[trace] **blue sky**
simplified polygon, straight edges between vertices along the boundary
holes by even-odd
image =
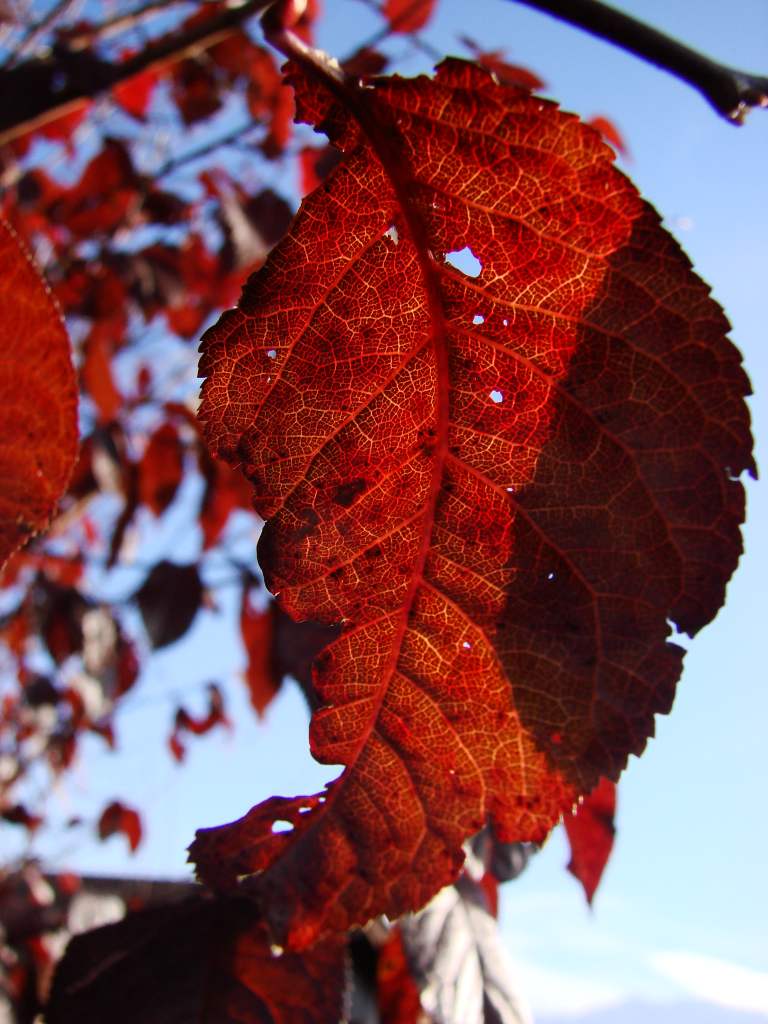
[[[768,501],[763,484],[750,484],[746,556],[728,592],[728,606],[692,644],[673,713],[658,723],[657,734],[640,762],[633,759],[621,782],[618,844],[590,914],[574,881],[563,869],[568,856],[562,835],[556,834],[520,880],[505,887],[501,919],[504,934],[535,1011],[573,1015],[638,997],[670,1003],[688,996],[737,1009],[768,1011],[768,887],[765,882],[767,836],[765,751],[768,726],[768,674],[761,645],[768,606]],[[487,48],[504,48],[511,60],[530,67],[549,83],[545,93],[588,118],[600,113],[614,119],[628,142],[632,158],[622,164],[682,243],[728,314],[758,397],[752,404],[759,463],[768,433],[768,358],[765,341],[768,299],[766,280],[768,113],[755,112],[739,130],[719,119],[694,90],[628,55],[508,0],[443,1],[426,38],[439,51],[461,53],[456,36],[468,34]],[[121,757],[106,757],[98,744],[51,798],[54,814],[97,812],[107,799],[118,796],[144,809],[148,839],[128,866],[118,838],[103,847],[75,842],[49,850],[51,859],[77,869],[178,876],[184,872],[184,850],[196,826],[230,820],[267,795],[312,792],[335,772],[313,764],[306,750],[306,715],[299,692],[288,687],[259,726],[240,695],[236,731],[190,741],[188,763],[180,770],[164,752],[173,700],[185,698],[186,683],[236,677],[241,660],[237,638],[220,627],[223,616],[206,614],[198,625],[193,654],[182,663],[174,650],[158,654],[120,723]],[[635,0],[617,5],[729,64],[768,72],[768,5],[762,0],[731,0],[727,8],[714,0]],[[319,42],[336,54],[345,54],[381,23],[357,0],[326,0]],[[400,65],[407,73],[426,69],[428,60],[419,52]],[[399,40],[392,51],[405,56],[408,44]],[[172,515],[161,529],[173,536]]]

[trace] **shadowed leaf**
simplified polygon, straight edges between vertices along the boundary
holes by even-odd
[[[344,976],[343,940],[320,946],[307,956],[273,955],[265,930],[249,907],[239,902],[194,900],[177,906],[165,906],[128,915],[124,920],[73,938],[56,973],[45,1018],[48,1024],[136,1024],[222,1024],[226,1021],[241,1024],[318,1024],[340,1018]]]
[[[135,597],[151,643],[154,648],[164,647],[176,641],[186,633],[193,621],[202,601],[203,588],[196,565],[180,565],[162,560],[153,567]]]

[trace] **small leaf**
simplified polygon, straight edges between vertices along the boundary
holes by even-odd
[[[150,438],[139,466],[139,491],[140,501],[147,506],[155,516],[160,516],[173,501],[183,476],[183,449],[178,432],[172,424],[167,422],[160,425]]]
[[[610,143],[622,156],[627,157],[629,156],[628,148],[622,135],[612,120],[602,116],[595,116],[587,122],[600,133],[606,141]]]
[[[71,359],[69,340],[57,306],[42,278],[11,228],[0,218],[0,440],[0,567],[29,537],[46,526],[68,482],[76,459],[78,434],[77,415],[77,383]]]
[[[386,0],[381,12],[389,22],[392,32],[407,34],[418,31],[425,27],[433,15],[437,0]]]
[[[135,596],[150,642],[155,649],[169,645],[182,637],[190,627],[201,605],[203,594],[203,587],[196,565],[179,565],[163,560],[154,566]]]
[[[616,785],[604,777],[595,789],[583,799],[573,814],[565,817],[564,823],[571,849],[571,857],[567,868],[582,884],[587,900],[590,906],[610,855],[615,838]]]
[[[128,841],[131,851],[135,852],[141,842],[142,834],[141,818],[137,811],[118,801],[113,801],[105,807],[99,819],[98,826],[99,839],[104,840],[115,834],[123,834]]]

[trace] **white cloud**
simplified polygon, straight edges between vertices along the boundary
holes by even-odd
[[[581,975],[535,965],[517,958],[515,974],[519,977],[522,989],[536,1016],[541,1015],[575,1016],[620,1004],[627,998],[626,990],[620,986]]]
[[[684,989],[701,1000],[744,1011],[765,1012],[768,1007],[768,971],[756,970],[710,956],[687,952],[664,951],[651,955],[651,963],[657,971],[678,984]]]

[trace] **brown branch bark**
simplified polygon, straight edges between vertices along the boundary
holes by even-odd
[[[263,10],[270,0],[246,0],[240,6],[226,9],[203,23],[164,36],[127,60],[117,64],[105,60],[88,51],[75,52],[69,49],[56,49],[50,59],[26,61],[13,68],[0,70],[0,145],[77,109],[114,86],[146,70],[174,63],[193,53],[208,49],[238,29],[247,19]]]
[[[717,112],[733,123],[740,124],[751,107],[768,107],[768,77],[753,74],[723,65],[697,52],[655,29],[597,0],[515,0],[581,28],[634,54],[681,79],[698,90]]]

